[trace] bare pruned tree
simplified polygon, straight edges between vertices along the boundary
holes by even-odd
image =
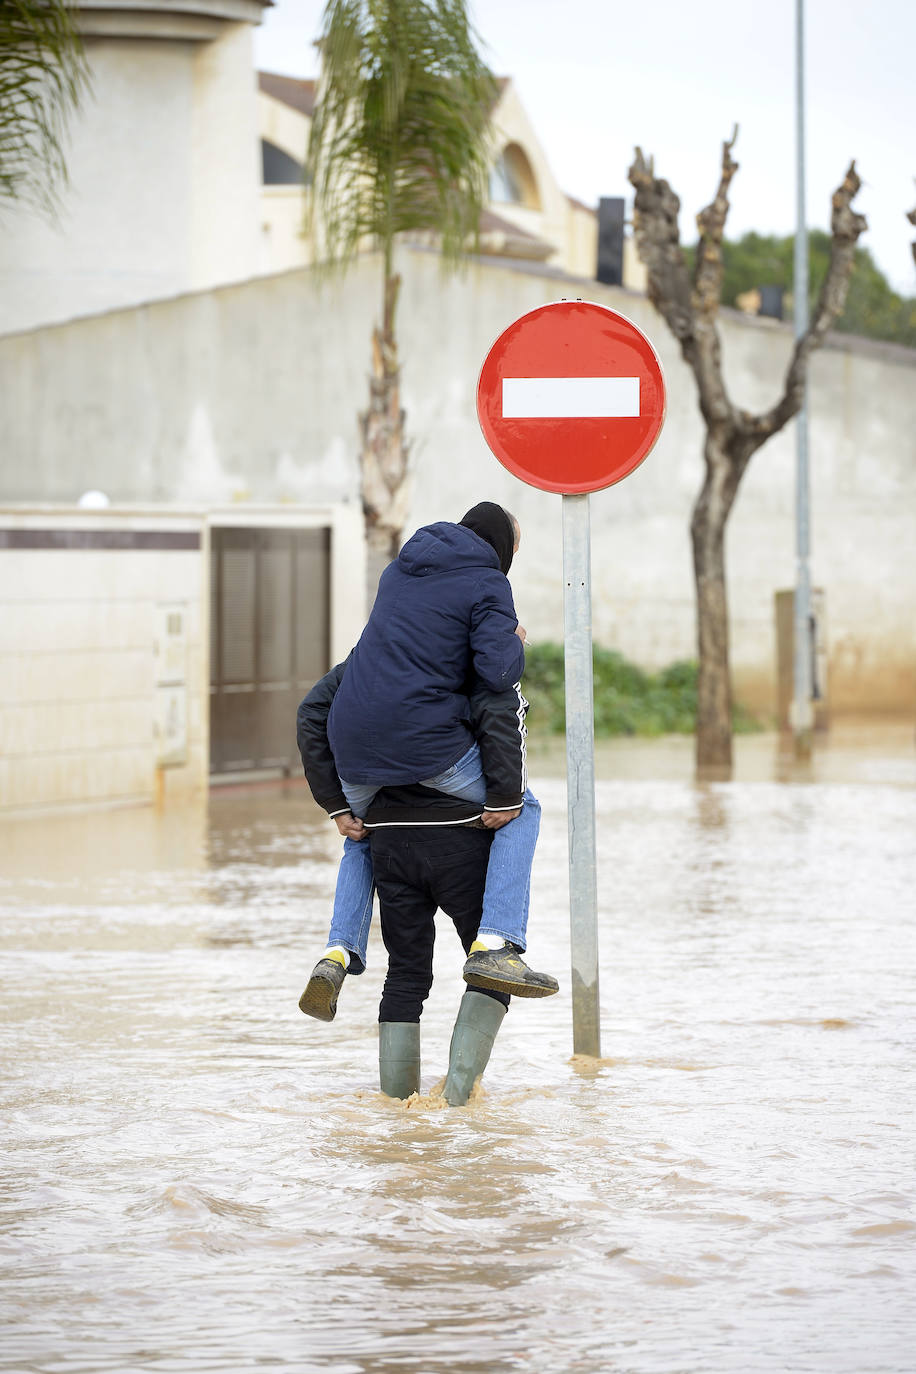
[[[639,255],[647,269],[649,298],[666,321],[696,379],[699,406],[706,428],[704,444],[705,477],[693,509],[691,524],[698,621],[698,691],[696,749],[697,769],[727,775],[732,767],[731,696],[724,532],[740,483],[752,455],[797,413],[802,404],[809,357],[823,341],[831,322],[843,311],[857,240],[868,225],[850,206],[861,184],[853,162],[833,196],[830,265],[807,332],[795,342],[780,399],[766,412],[754,415],[735,405],[728,395],[723,376],[717,320],[723,272],[722,241],[729,206],[727,189],[739,166],[731,156],[738,130],[723,145],[720,180],[714,199],[697,217],[699,237],[692,270],[681,246],[678,225],[679,199],[667,182],[655,176],[653,161],[638,148],[628,174],[635,191],[634,234]]]
[[[916,226],[916,206],[914,209],[907,213],[907,219],[912,225]],[[911,249],[915,264],[916,262],[916,239],[911,244]]]

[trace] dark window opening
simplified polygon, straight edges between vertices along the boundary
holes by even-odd
[[[261,139],[262,159],[262,184],[267,185],[304,185],[304,165],[280,148],[266,140]]]
[[[296,709],[308,690],[328,669],[330,645],[330,533],[328,529],[215,528],[211,531],[210,770],[213,775],[269,770],[287,774],[298,772]]]

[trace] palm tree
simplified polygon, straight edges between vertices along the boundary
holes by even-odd
[[[362,497],[369,550],[368,584],[371,599],[382,567],[398,553],[407,506],[407,445],[399,386],[400,372],[395,325],[400,279],[393,266],[397,236],[421,231],[437,236],[445,268],[454,268],[476,232],[486,198],[489,161],[489,114],[496,95],[496,82],[477,51],[464,0],[329,0],[319,42],[322,70],[307,162],[312,180],[311,229],[317,253],[325,265],[346,268],[363,246],[374,246],[381,251],[383,278],[381,324],[373,327],[369,409],[361,416]]]
[[[87,65],[76,23],[76,5],[65,0],[2,0],[0,7],[0,203],[25,200],[47,215],[55,214],[60,191],[67,181],[63,145],[66,119],[77,106],[88,83]]]

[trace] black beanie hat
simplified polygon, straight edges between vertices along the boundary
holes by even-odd
[[[467,512],[459,523],[473,532],[490,544],[498,555],[501,571],[507,575],[512,563],[515,540],[515,530],[512,518],[504,508],[492,502],[485,501],[476,505]]]

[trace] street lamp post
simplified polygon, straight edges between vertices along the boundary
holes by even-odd
[[[791,718],[796,758],[810,757],[813,719],[812,709],[813,673],[810,621],[811,594],[809,561],[810,536],[807,387],[805,380],[802,403],[796,421],[796,580],[794,600],[794,668]],[[797,172],[796,205],[797,210],[794,252],[794,333],[797,341],[808,329],[808,252],[805,195],[804,4],[804,0],[796,0],[796,168]]]

